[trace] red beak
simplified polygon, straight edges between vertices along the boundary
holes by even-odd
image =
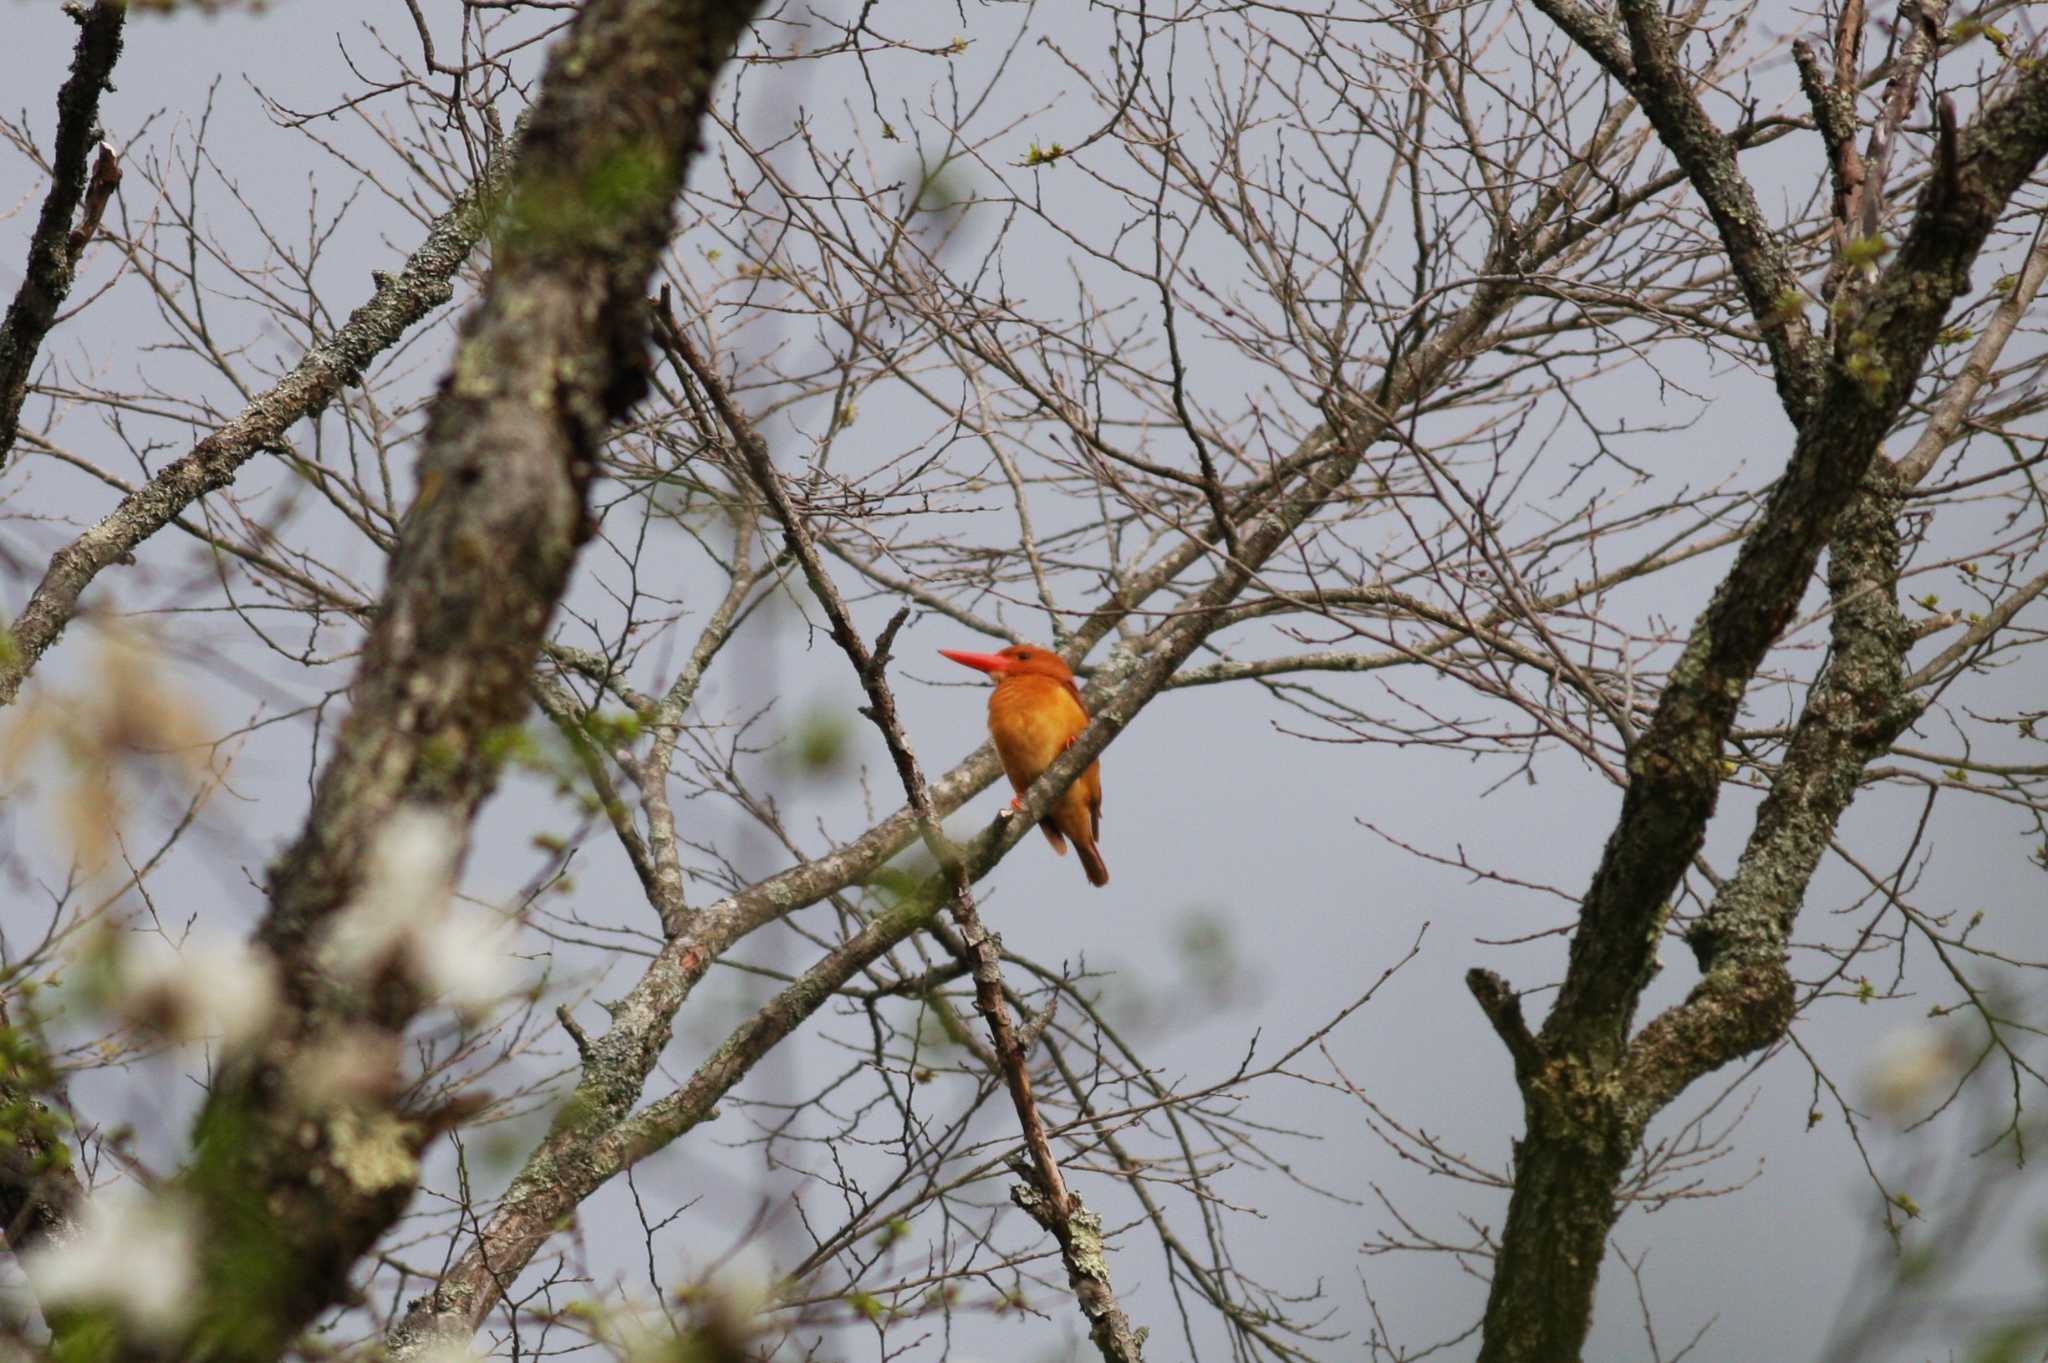
[[[979,653],[946,649],[939,649],[940,654],[956,662],[993,675],[998,675],[1012,667],[1012,660],[999,654]]]

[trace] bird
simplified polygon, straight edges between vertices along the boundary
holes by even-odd
[[[941,655],[997,678],[989,703],[989,732],[1016,794],[1011,808],[1021,808],[1021,796],[1086,727],[1089,718],[1070,668],[1055,651],[1035,645],[1018,643],[993,654],[941,649]],[[1108,885],[1109,873],[1098,847],[1103,792],[1099,761],[1090,764],[1054,802],[1040,826],[1057,854],[1064,855],[1069,841],[1074,845],[1089,883],[1097,887]]]

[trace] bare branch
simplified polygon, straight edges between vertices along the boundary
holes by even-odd
[[[52,177],[30,245],[25,277],[0,326],[0,467],[4,465],[14,444],[28,383],[41,345],[71,289],[78,261],[119,178],[117,156],[103,144],[88,187],[88,161],[99,138],[99,104],[122,50],[126,0],[94,0],[90,10],[71,2],[64,9],[80,26],[71,72],[59,92],[56,142],[51,162]]]
[[[1803,426],[1821,391],[1821,355],[1804,317],[1800,281],[1739,164],[1736,145],[1716,127],[1700,103],[1691,76],[1680,64],[1676,39],[1661,5],[1652,0],[1620,0],[1618,11],[1626,26],[1626,51],[1610,21],[1576,4],[1536,0],[1538,6],[1637,99],[1711,214],[1752,315],[1768,349],[1781,401],[1796,428]]]
[[[347,385],[358,382],[371,361],[454,296],[452,280],[479,242],[512,172],[519,138],[517,132],[495,149],[482,174],[447,208],[399,273],[380,276],[372,295],[335,334],[314,345],[282,380],[250,402],[236,417],[157,472],[102,519],[55,554],[33,594],[11,626],[14,647],[0,655],[0,707],[14,702],[26,677],[71,621],[83,593],[103,569],[125,560],[135,548],[205,495],[231,485],[240,468],[258,453],[275,448],[295,422],[318,415]],[[107,0],[118,11],[126,6]]]

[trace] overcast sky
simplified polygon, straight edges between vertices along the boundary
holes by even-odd
[[[1089,893],[1075,864],[1027,841],[985,886],[985,911],[1009,947],[1039,960],[1120,973],[1104,988],[1167,1079],[1196,1086],[1234,1071],[1255,1028],[1268,1055],[1320,1026],[1420,941],[1418,956],[1327,1042],[1332,1056],[1381,1109],[1498,1169],[1521,1118],[1507,1059],[1462,985],[1465,970],[1487,964],[1527,988],[1557,977],[1562,940],[1490,946],[1565,922],[1565,906],[1422,863],[1369,830],[1546,883],[1582,888],[1613,821],[1616,793],[1565,756],[1539,762],[1530,781],[1429,750],[1313,744],[1277,732],[1282,713],[1251,691],[1211,688],[1161,698],[1106,755],[1104,847],[1115,880]],[[1832,1107],[1809,1129],[1814,1090],[1804,1060],[1785,1053],[1754,1074],[1717,1073],[1658,1127],[1670,1132],[1732,1083],[1719,1117],[1748,1109],[1733,1154],[1701,1175],[1739,1191],[1622,1219],[1615,1244],[1648,1258],[1641,1275],[1666,1355],[1712,1321],[1694,1359],[1818,1357],[1838,1308],[1882,1242],[1877,1196]],[[1315,1136],[1273,1145],[1324,1198],[1271,1171],[1237,1170],[1218,1185],[1251,1214],[1233,1222],[1236,1262],[1275,1287],[1323,1290],[1336,1359],[1362,1356],[1370,1293],[1401,1343],[1415,1346],[1461,1330],[1483,1303],[1483,1285],[1442,1256],[1361,1253],[1391,1222],[1380,1196],[1446,1239],[1462,1237],[1461,1214],[1497,1228],[1505,1196],[1424,1176],[1373,1136],[1360,1104],[1329,1089],[1269,1079],[1244,1094],[1263,1122]],[[354,188],[349,171],[264,115],[250,82],[312,109],[358,92],[340,49],[375,58],[363,21],[410,46],[402,3],[276,4],[263,16],[136,15],[104,119],[131,157],[172,154],[213,95],[210,157],[267,214],[302,223],[309,194],[331,204]],[[307,725],[255,735],[237,767],[239,800],[218,804],[157,884],[161,912],[238,930],[259,910],[249,880],[297,826],[305,806]],[[1623,381],[1588,389],[1635,424],[1689,418],[1690,479],[1763,487],[1787,452],[1786,429],[1765,384],[1680,360],[1674,371],[1710,401]],[[2048,955],[2039,873],[2027,877],[2020,822],[1947,802],[1932,827],[1919,895],[1932,904],[1983,906],[2015,953]],[[856,692],[841,654],[785,616],[764,619],[746,644],[748,667],[717,673],[702,703],[733,715],[772,694],[781,732],[816,712],[851,714]],[[716,1140],[742,1134],[720,1123],[638,1171],[643,1197],[702,1200],[661,1244],[681,1262],[791,1183]],[[929,770],[947,767],[981,741],[983,690],[931,650],[990,645],[943,619],[919,617],[903,637],[896,674],[912,739]],[[177,677],[221,728],[315,693],[224,619],[159,620],[222,655]],[[52,4],[8,3],[0,87],[46,146],[73,29]],[[528,781],[504,791],[485,817],[464,888],[489,901],[509,896],[540,865],[529,836],[567,821],[549,793]],[[420,233],[378,195],[365,194],[337,234],[322,268],[331,312],[342,317]],[[1939,982],[1894,1004],[1821,1003],[1799,1022],[1798,1039],[1851,1088],[1885,1034],[1923,1019]],[[158,372],[145,348],[160,330],[146,298],[120,289],[50,339],[53,353],[106,372]],[[193,1103],[178,1065],[156,1062],[81,1085],[77,1097],[100,1121],[133,1120],[159,1139]],[[36,457],[18,457],[0,480],[9,513],[90,519],[113,504],[109,493]],[[128,609],[193,597],[197,558],[168,534],[98,588],[100,604]],[[1154,1327],[1154,1357],[1177,1357],[1178,1331],[1157,1253],[1137,1238],[1112,1266],[1133,1320]],[[793,825],[847,835],[863,826],[862,785],[850,775],[824,782],[786,776],[776,790]],[[646,912],[624,859],[597,843],[576,869],[577,909],[594,921],[637,925]],[[594,1262],[644,1284],[640,1234],[623,1186],[596,1198],[583,1221]],[[761,985],[728,975],[688,1005],[665,1069],[680,1076]],[[42,187],[18,155],[1,161],[0,289],[13,290]],[[1588,1359],[1648,1357],[1634,1288],[1610,1259]],[[974,1341],[985,1358],[1070,1357],[1078,1316],[1050,1302],[1047,1320],[1002,1323]],[[1966,1104],[1908,1142],[1879,1132],[1869,1154],[1886,1171],[1974,1145],[1982,1114]],[[6,610],[16,611],[66,525],[12,520],[0,528]],[[1852,809],[1843,837],[1883,863],[1918,815],[1915,802],[1882,792]],[[1014,98],[1020,111],[1053,102],[1017,139],[1072,137],[1086,118],[1060,110],[1057,66],[1033,52]],[[843,1060],[800,1040],[762,1070],[751,1093],[795,1095]],[[1725,558],[1655,578],[1654,597],[1626,608],[1691,619]],[[747,114],[768,130],[802,104],[832,110],[851,93],[790,83],[762,80]],[[732,814],[703,831],[750,871],[776,870],[783,854]],[[2045,694],[2039,669],[2012,668],[1975,692],[1984,708],[2011,710]],[[1972,1291],[2040,1289],[2037,1259],[1993,1254]],[[561,952],[559,978],[617,992],[636,966]],[[886,754],[859,721],[851,738],[880,808],[896,806]],[[40,932],[48,903],[20,884],[0,904],[10,941]],[[1707,855],[1725,870],[1754,805],[1736,796],[1715,823]],[[14,808],[0,830],[47,877],[46,824]],[[2033,1182],[2015,1182],[2008,1247],[2027,1242],[2048,1210]],[[1696,977],[1687,951],[1671,949],[1643,1013],[1680,998]],[[45,688],[79,675],[90,637],[77,629],[39,670]],[[1891,1337],[1866,1359],[1945,1356],[1961,1325],[1934,1340]],[[1861,893],[1836,866],[1816,881],[1815,914]],[[1948,1157],[1912,1177],[1932,1212],[1941,1178],[1971,1167]],[[788,937],[746,947],[746,958],[789,966],[799,959]],[[991,790],[954,820],[962,830],[986,822],[1004,798]],[[1089,1199],[1123,1207],[1110,1181],[1083,1173],[1076,1184]],[[1362,680],[1342,693],[1366,709],[1387,702],[1382,682]],[[429,379],[447,350],[445,329],[411,359]],[[1199,945],[1219,931],[1229,965],[1216,977]],[[232,204],[212,204],[222,234],[247,240]],[[887,440],[888,410],[863,415],[863,439]],[[1813,151],[1804,144],[1773,154],[1788,175]],[[1012,25],[1008,12],[969,10],[969,25]],[[1004,518],[990,515],[959,532],[1000,537]],[[579,578],[580,601],[597,601],[599,564]],[[1101,42],[1099,27],[1076,19],[1075,46]],[[78,419],[65,435],[89,448],[95,422]],[[963,68],[998,57],[993,40],[962,57]],[[861,610],[871,631],[893,607],[873,601]],[[280,472],[259,462],[244,476],[275,482]],[[1084,192],[1048,175],[1047,195]]]

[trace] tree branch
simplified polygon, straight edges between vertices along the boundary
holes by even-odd
[[[2048,67],[2032,68],[1961,137],[1947,132],[1903,247],[1836,332],[1842,347],[1760,520],[1693,630],[1629,765],[1630,786],[1582,907],[1560,993],[1537,1041],[1544,1067],[1521,1084],[1527,1125],[1485,1317],[1480,1363],[1549,1363],[1580,1354],[1621,1173],[1653,1114],[1698,1076],[1783,1034],[1793,997],[1781,954],[1806,882],[1869,757],[1885,748],[1916,711],[1902,695],[1902,656],[1910,638],[1900,629],[1893,594],[1897,570],[1894,485],[1877,451],[1913,393],[1948,309],[1994,224],[2048,149]],[[1755,668],[1793,613],[1825,543],[1834,539],[1835,644],[1741,865],[1695,934],[1708,978],[1629,1044],[1632,1013],[1653,971],[1672,894],[1702,842],[1719,793],[1721,751]]]
[[[302,835],[269,873],[269,907],[255,937],[280,963],[286,1003],[270,1034],[222,1063],[197,1124],[195,1159],[178,1191],[195,1209],[202,1275],[189,1337],[167,1342],[122,1328],[103,1353],[120,1360],[202,1355],[229,1363],[269,1363],[322,1311],[348,1295],[351,1268],[403,1211],[415,1188],[420,1151],[441,1123],[391,1108],[405,1024],[424,1004],[423,984],[399,960],[360,978],[336,970],[324,946],[336,921],[371,884],[371,864],[399,814],[438,819],[457,845],[496,780],[505,734],[523,721],[534,663],[588,526],[585,500],[600,440],[647,389],[645,290],[672,233],[675,204],[716,79],[753,8],[707,0],[591,0],[549,54],[511,190],[486,294],[464,322],[451,374],[429,412],[419,498],[409,518],[355,679],[353,705],[319,781]],[[332,1045],[384,1060],[380,1079],[347,1092],[312,1091],[293,1079]],[[255,1256],[269,1267],[257,1276],[237,1268]]]
[[[1718,795],[1720,751],[1754,670],[1792,614],[1840,512],[1857,492],[1917,381],[1951,301],[1967,284],[1969,268],[2005,204],[2048,148],[2048,68],[2025,75],[2011,95],[1983,113],[1962,143],[1955,190],[1939,175],[1926,188],[1910,234],[1848,330],[1854,350],[1830,371],[1815,417],[1800,432],[1790,463],[1709,606],[1695,625],[1643,740],[1630,757],[1631,786],[1588,895],[1564,984],[1542,1034],[1547,1048],[1567,1047],[1604,1066],[1617,1059],[1652,956],[1665,903],[1698,847]]]
[[[976,1005],[986,1024],[1031,1159],[1016,1166],[1028,1181],[1012,1196],[1054,1238],[1097,1347],[1106,1363],[1140,1363],[1142,1334],[1133,1330],[1111,1287],[1099,1220],[1065,1184],[1034,1097],[1028,1064],[1004,997],[998,944],[978,916],[967,866],[959,850],[944,834],[921,766],[907,739],[886,674],[890,644],[910,612],[899,608],[871,651],[860,637],[845,602],[830,577],[804,517],[790,497],[764,439],[677,324],[664,295],[658,317],[664,344],[682,361],[717,410],[755,484],[783,528],[786,541],[827,615],[833,636],[850,661],[870,702],[863,712],[883,735],[925,843],[937,860],[946,883],[948,911],[960,928],[964,957],[974,978]],[[1077,767],[1065,783],[1050,789],[1054,799],[1079,772]]]
[[[481,1234],[440,1279],[433,1292],[414,1301],[385,1337],[385,1353],[396,1363],[432,1355],[441,1344],[466,1341],[501,1292],[582,1201],[604,1183],[718,1115],[717,1105],[751,1070],[753,1066],[828,1001],[853,977],[933,919],[935,900],[912,893],[876,917],[778,993],[718,1045],[681,1087],[604,1129],[558,1133],[527,1161]],[[630,1084],[636,1097],[644,1077],[615,1045],[608,1049],[573,1030],[584,1065],[584,1088]]]
[[[908,803],[845,844],[686,915],[626,996],[609,1006],[613,1025],[589,1045],[590,1058],[567,1109],[579,1114],[530,1152],[487,1226],[389,1336],[396,1357],[415,1358],[436,1344],[465,1342],[499,1301],[503,1286],[523,1271],[566,1214],[616,1172],[589,1158],[625,1122],[670,1035],[671,1022],[714,960],[752,931],[864,880],[921,834],[923,819]],[[1368,443],[1383,432],[1388,412],[1400,412],[1432,391],[1518,295],[1497,268],[1468,301],[1382,378],[1379,403],[1346,413],[1353,424],[1341,435],[1328,425],[1312,430],[1288,458],[1258,477],[1238,502],[1243,550],[1137,645],[1113,653],[1084,692],[1095,720],[1020,800],[1021,812],[997,821],[961,850],[969,878],[983,875],[1042,818],[1055,797],[1162,688],[1209,632],[1230,622],[1226,608],[1306,520],[1344,491]],[[1068,637],[1069,661],[1078,659],[1213,547],[1199,535],[1192,535],[1131,576]],[[943,818],[1000,774],[992,747],[986,743],[930,785],[932,811]],[[1546,193],[1518,240],[1535,240],[1572,206],[1567,193]],[[1562,249],[1583,234],[1555,233],[1544,249]],[[1575,228],[1607,219],[1607,208],[1571,220]]]
[[[1955,437],[1990,377],[1998,358],[2048,278],[2048,219],[2037,222],[2033,244],[2009,293],[2000,302],[1973,346],[1960,374],[1947,387],[1911,449],[1897,461],[1896,471],[1902,486],[1913,487],[1923,480]]]
[[[1790,1022],[1794,989],[1783,959],[1795,916],[1835,826],[1854,798],[1864,771],[1917,717],[1921,708],[1905,688],[1904,660],[1914,634],[1898,608],[1899,537],[1897,485],[1881,462],[1870,477],[1877,486],[1858,497],[1842,518],[1830,547],[1831,647],[1827,663],[1813,684],[1734,874],[1721,885],[1705,915],[1687,933],[1704,977],[1683,1003],[1652,1020],[1632,1042],[1622,1065],[1623,1087],[1642,1124],[1703,1074],[1775,1041]]]
[[[1858,216],[1855,228],[1864,237],[1876,236],[1883,228],[1888,207],[1885,191],[1892,149],[1898,132],[1917,100],[1922,75],[1939,50],[1951,0],[1904,0],[1900,7],[1899,23],[1907,33],[1891,66],[1878,117],[1874,120],[1863,158],[1866,169],[1865,189],[1857,206]]]
[[[127,559],[134,549],[206,494],[231,485],[239,469],[261,451],[277,448],[291,425],[319,414],[346,386],[358,382],[367,366],[416,324],[453,297],[452,280],[482,237],[512,173],[522,132],[515,130],[490,156],[474,182],[444,211],[399,273],[380,276],[372,294],[333,335],[315,343],[282,379],[248,403],[238,415],[122,498],[116,508],[57,552],[11,629],[14,647],[0,651],[0,707],[17,699],[22,682],[75,616],[82,594],[103,569]]]
[[[1820,351],[1803,315],[1800,281],[1739,166],[1736,145],[1716,127],[1699,102],[1691,76],[1679,62],[1676,44],[1661,4],[1654,0],[1618,0],[1625,31],[1617,35],[1611,20],[1569,0],[1535,0],[1536,6],[1634,96],[1665,144],[1687,175],[1714,222],[1754,320],[1768,350],[1781,402],[1796,427],[1803,426],[1821,390]]]
[[[1533,1081],[1542,1065],[1542,1054],[1527,1025],[1519,996],[1498,973],[1482,969],[1472,969],[1465,975],[1468,989],[1510,1054],[1518,1080],[1525,1084]]]
[[[89,10],[70,2],[63,8],[80,26],[70,74],[59,91],[56,142],[51,162],[52,180],[31,239],[25,277],[0,326],[0,468],[14,445],[29,378],[42,344],[72,286],[79,259],[119,178],[118,160],[103,144],[88,187],[88,159],[99,136],[99,106],[102,93],[111,89],[111,73],[122,52],[126,0],[96,0]]]

